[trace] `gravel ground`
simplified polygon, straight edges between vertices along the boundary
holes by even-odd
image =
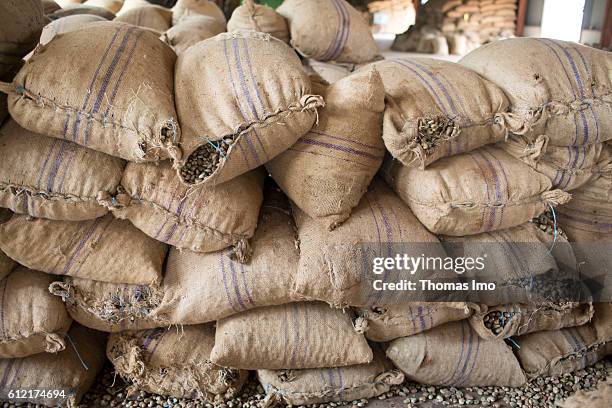
[[[499,387],[483,387],[453,388],[426,386],[408,382],[394,387],[390,392],[369,401],[364,400],[341,403],[318,404],[309,408],[336,408],[344,406],[351,408],[361,408],[366,406],[370,408],[433,408],[470,406],[476,408],[484,407],[507,408],[555,408],[555,401],[565,399],[580,389],[587,390],[595,387],[599,382],[612,375],[612,359],[606,359],[584,370],[554,378],[538,378],[525,386],[519,388]],[[105,367],[96,383],[83,399],[80,407],[93,407],[169,408],[173,407],[188,408],[213,408],[212,404],[191,400],[183,400],[144,393],[128,399],[125,392],[127,386],[119,376],[115,377],[111,364]],[[240,396],[215,408],[252,408],[261,406],[265,395],[262,388],[252,377]],[[43,407],[31,404],[15,404],[4,402],[2,408],[23,407]]]

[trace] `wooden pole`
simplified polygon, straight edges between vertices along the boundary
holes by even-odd
[[[528,0],[519,0],[518,8],[517,13],[517,18],[515,35],[518,37],[523,36],[525,24],[527,8],[528,6]]]

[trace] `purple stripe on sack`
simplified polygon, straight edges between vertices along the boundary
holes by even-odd
[[[386,234],[387,254],[388,257],[391,257],[393,252],[393,230],[390,224],[386,213],[382,205],[374,197],[373,199],[374,203],[378,209],[381,215]],[[385,291],[377,291],[375,298],[379,300],[385,295]],[[386,270],[381,277],[382,281],[386,281],[391,271]]]
[[[78,153],[78,149],[75,145],[71,145],[68,150],[69,154],[69,156],[66,164],[64,167],[64,171],[60,180],[59,186],[57,190],[57,191],[62,192],[63,192],[65,181],[70,171],[73,162]]]
[[[499,162],[495,157],[491,155],[493,162],[488,158],[484,155],[485,150],[481,150],[477,152],[484,160],[487,166],[490,170],[492,176],[494,180],[495,190],[495,205],[493,206],[491,219],[492,217],[491,229],[495,225],[494,218],[493,210],[497,210],[497,204],[500,204],[502,201],[502,192],[500,188],[500,183],[501,181],[495,165],[492,163],[495,162],[501,166]],[[501,225],[503,214],[501,214],[497,223],[499,228]],[[508,187],[506,183],[506,191]]]
[[[230,292],[228,287],[226,274],[225,270],[225,266],[223,260],[224,254],[222,251],[219,256],[220,268],[219,270],[221,274],[226,296],[228,303],[231,307],[234,312],[238,312],[240,311],[234,304],[231,298]]]
[[[580,47],[571,47],[576,52],[580,59],[586,71],[588,76],[587,81],[590,85],[591,93],[591,97],[595,98],[595,93],[593,89],[593,76],[591,70],[588,65],[584,56],[579,48]],[[596,112],[590,104],[589,109],[593,116],[596,130],[596,134],[595,141],[600,142],[599,118]]]
[[[241,98],[239,98],[237,89],[236,84],[234,78],[232,74],[232,67],[229,56],[227,44],[227,41],[224,41],[224,54],[225,56],[228,75],[228,78],[232,87],[236,104],[240,111],[242,116],[245,121],[249,121],[248,117],[243,108],[241,102]],[[260,163],[259,158],[254,146],[248,137],[248,133],[244,133],[244,137],[251,153],[255,159],[258,166]],[[243,155],[248,167],[250,166],[248,159],[246,155],[243,151]],[[241,151],[243,149],[241,146]],[[240,143],[237,144],[240,146]]]
[[[2,289],[0,301],[0,326],[2,334],[3,337],[7,337],[7,335],[5,331],[5,302],[6,290],[8,285],[8,281],[9,277],[7,276],[1,281],[2,285]]]
[[[59,142],[59,139],[55,138],[53,138],[53,142],[51,145],[50,149],[48,150],[47,155],[44,161],[39,174],[36,185],[39,190],[41,187],[41,183],[44,172],[52,154],[55,148]],[[69,115],[67,115],[68,119]]]
[[[419,305],[417,309],[417,311],[419,319],[421,332],[425,331],[427,328],[423,315],[423,307]]]
[[[143,343],[142,348],[145,351],[147,351],[150,344],[153,339],[155,332],[156,334],[156,329],[149,329],[151,330],[146,330],[144,333],[145,339]]]
[[[468,326],[467,328],[469,333],[468,342],[468,347],[465,360],[463,366],[460,371],[458,376],[452,385],[459,385],[465,381],[466,370],[471,358],[473,347],[474,331]]]
[[[559,182],[559,188],[566,188],[569,184],[573,178],[573,176],[570,172],[570,170],[575,168],[577,162],[581,155],[580,148],[579,146],[571,146],[567,148],[569,153],[568,158],[568,162],[566,165],[566,169],[562,171],[563,174],[562,179],[565,178],[565,182]],[[583,151],[586,156],[586,151],[583,145]],[[584,163],[584,157],[582,161]]]
[[[3,374],[2,379],[0,383],[0,389],[5,390],[6,388],[6,384],[8,380],[8,378],[14,364],[18,359],[14,358],[10,359],[5,359],[5,361],[8,360],[8,362]]]
[[[336,12],[337,19],[336,22],[336,31],[334,37],[327,50],[320,56],[318,58],[319,61],[328,61],[333,50],[335,49],[340,37],[341,32],[344,25],[343,16],[336,2],[332,0],[331,2]]]
[[[569,329],[575,333],[575,337],[581,349],[587,349],[587,343],[585,339],[576,326]],[[588,353],[584,353],[583,358],[582,357],[584,367],[585,367],[591,364],[590,359],[591,356],[595,358],[596,358],[596,355],[591,352],[592,353],[586,352]],[[593,363],[597,360],[595,360],[591,363]]]
[[[486,196],[487,203],[491,201],[491,186],[488,177],[486,176],[490,174],[486,170],[481,163],[482,160],[476,156],[480,156],[478,150],[468,153],[479,169],[481,174],[485,180]],[[487,221],[487,207],[483,205],[482,209],[481,220],[483,228],[483,231],[487,231],[491,230],[495,219],[496,213],[496,207],[494,206],[490,207],[490,211],[488,213],[489,216]]]
[[[247,67],[251,81],[253,89],[255,90],[255,94],[261,108],[261,115],[265,117],[266,111],[265,106],[259,88],[259,84],[255,76],[252,66],[251,58],[247,40],[244,37],[242,40],[245,56]]]
[[[113,222],[114,221],[114,217],[109,217],[109,221],[106,224],[102,229],[98,235],[98,237],[92,244],[92,249],[98,245],[94,245],[98,243],[99,243],[100,239],[103,237],[105,232],[108,228]],[[72,276],[78,276],[79,273],[83,265],[87,260],[92,253],[94,251],[90,251],[85,254],[83,258],[79,264],[78,268],[74,271],[73,272]]]
[[[304,308],[302,309],[303,313],[304,329],[303,340],[303,346],[302,350],[303,350],[302,354],[304,357],[308,357],[308,355],[309,349],[308,351],[309,338],[308,338],[310,330],[309,323],[308,308]]]
[[[340,395],[340,399],[343,400],[344,400],[344,382],[342,372],[342,367],[337,367],[336,370],[339,383]]]
[[[232,39],[232,46],[234,53],[234,57],[241,87],[243,93],[246,98],[254,120],[260,120],[259,115],[247,86],[246,79],[242,66],[240,59],[240,54],[239,52],[237,39]]]
[[[288,310],[289,304],[286,304],[283,308],[284,315],[284,319],[282,319],[282,328],[284,339],[283,356],[282,361],[287,361],[287,352],[288,350],[287,345],[289,344],[288,325]]]
[[[244,290],[247,296],[247,298],[251,306],[254,307],[256,306],[254,302],[250,292],[248,286],[244,264],[240,263],[242,281],[244,289]]]
[[[410,317],[409,318],[410,322],[411,321],[413,329],[413,331],[415,334],[417,330],[414,315],[412,308],[409,304],[408,307],[408,309]]]
[[[610,228],[612,228],[612,223],[603,223],[579,217],[575,215],[571,215],[567,213],[561,213],[563,218],[567,218],[580,224],[595,226],[601,227],[606,230]]]
[[[312,139],[303,137],[299,139],[299,143],[311,145],[324,147],[330,149],[340,151],[351,154],[359,156],[368,158],[374,160],[378,160],[382,158],[382,156],[378,156],[365,152],[348,147],[319,141]]]
[[[481,150],[483,154],[490,156],[493,163],[495,167],[501,175],[500,179],[503,179],[505,190],[506,201],[510,201],[510,193],[508,177],[505,166],[502,163],[487,147]],[[500,227],[504,216],[505,207],[500,207],[499,225]]]
[[[552,52],[555,56],[561,66],[570,86],[575,101],[577,96],[573,86],[571,78],[559,54],[551,45],[556,45],[554,42],[547,39],[540,39],[540,42]],[[586,143],[586,140],[588,140],[588,123],[586,122],[586,118],[583,112],[580,111],[583,124],[583,129],[585,140],[581,143]],[[577,139],[579,130],[575,115],[574,116],[574,120],[576,129],[576,133],[572,145],[577,145],[578,143]],[[572,64],[574,63],[570,61]]]
[[[233,289],[236,296],[236,298],[242,310],[246,310],[247,309],[245,305],[244,304],[240,291],[236,272],[233,261],[229,259],[229,265],[231,276]]]
[[[47,187],[46,190],[50,192],[54,190],[55,179],[60,166],[64,156],[64,154],[69,142],[65,141],[60,141],[60,145],[58,153],[52,166],[46,183]]]
[[[461,348],[459,357],[457,361],[456,366],[448,380],[441,382],[442,384],[451,385],[453,382],[457,374],[460,364],[463,359],[465,343],[465,321],[461,321],[460,323],[461,327]]]
[[[156,351],[161,344],[163,339],[168,332],[170,331],[169,329],[165,329],[163,333],[154,340],[157,340],[155,345],[147,357],[147,363],[151,363],[150,362]]]
[[[439,109],[446,115],[449,117],[450,113],[440,98],[438,94],[425,78],[421,74],[411,67],[405,64],[405,60],[395,59],[389,60],[409,70],[420,79],[423,84],[428,88],[431,94],[435,99]]]
[[[479,356],[479,352],[481,341],[480,337],[477,334],[475,337],[477,342],[475,351],[471,366],[465,375],[460,385],[464,384],[464,383],[470,379],[476,365]]]
[[[26,358],[17,358],[17,365],[14,371],[13,377],[12,377],[11,381],[7,382],[6,387],[9,388],[13,388],[14,383],[18,380],[19,376],[24,365],[24,360],[25,362]]]
[[[179,225],[178,220],[174,222],[172,226],[162,241],[168,243],[170,240],[174,235]],[[179,204],[177,208],[176,215],[179,219],[182,214],[184,207],[188,197],[186,194],[181,200]]]
[[[84,246],[94,233],[98,227],[100,223],[101,218],[96,218],[92,223],[83,236],[79,242],[75,250],[68,260],[61,275],[66,275],[70,270],[72,266],[74,261],[79,255]]]
[[[100,72],[101,68],[109,53],[117,38],[121,28],[117,28],[103,55],[98,64],[87,90],[82,106],[81,110],[86,109],[90,97],[93,93],[93,87],[97,79]],[[73,136],[71,140],[76,141],[78,137],[81,112],[77,112],[77,113],[73,129]]]
[[[454,100],[450,95],[448,90],[436,75],[427,68],[427,67],[412,60],[403,60],[407,63],[419,69],[429,77],[438,87],[443,93],[452,112],[455,116],[459,116],[458,112],[455,105]]]
[[[295,367],[295,363],[297,355],[297,352],[300,347],[300,336],[299,315],[299,311],[297,303],[292,303],[291,306],[292,307],[291,314],[293,322],[293,326],[294,344],[292,349],[290,363],[290,367]]]
[[[307,133],[319,135],[327,137],[334,139],[340,140],[357,145],[367,148],[370,148],[379,151],[384,152],[385,150],[386,149],[380,147],[374,146],[356,141],[348,138],[341,137],[317,130],[312,130]]]
[[[342,16],[342,25],[340,34],[335,47],[330,55],[329,60],[333,60],[337,59],[343,50],[347,42],[350,31],[350,17],[347,9],[345,3],[341,0],[333,0],[338,6],[338,8]]]

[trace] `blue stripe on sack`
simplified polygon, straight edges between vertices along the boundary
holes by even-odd
[[[421,305],[419,305],[417,309],[417,311],[419,319],[421,331],[425,331],[427,329],[425,321],[423,315],[423,309]]]
[[[240,310],[234,304],[231,297],[227,282],[227,278],[225,268],[224,262],[223,260],[224,254],[222,251],[219,256],[220,268],[219,270],[221,274],[224,287],[227,301],[230,306],[234,312],[239,312]]]
[[[438,87],[443,93],[452,112],[456,117],[460,116],[455,105],[454,100],[450,95],[448,90],[436,75],[423,65],[411,60],[406,60],[405,62],[419,69],[429,77]]]
[[[452,372],[450,377],[446,380],[440,383],[443,384],[449,385],[453,384],[455,378],[458,372],[459,368],[460,365],[463,359],[465,344],[465,321],[461,321],[460,323],[461,329],[461,348],[459,357],[457,361],[455,369]]]
[[[487,175],[490,175],[490,169],[485,169],[481,163],[481,158],[478,150],[468,153],[479,169],[482,176],[484,178],[486,190],[486,198],[488,202],[490,202],[492,193],[491,184]],[[496,206],[489,207],[483,206],[482,209],[482,227],[483,231],[490,231],[494,222],[496,215]]]
[[[257,80],[252,67],[252,63],[247,40],[243,37],[243,46],[246,58],[247,67],[252,84],[254,90],[261,109],[261,115],[263,118],[266,114],[266,110],[264,102],[260,92]]]
[[[53,143],[52,143],[45,159],[41,168],[37,181],[36,185],[39,190],[41,188],[41,184],[42,178],[44,174],[44,171],[55,148],[59,142],[59,139],[55,138],[53,138]]]
[[[414,314],[410,305],[408,305],[409,318],[407,318],[411,321],[413,329],[413,333],[416,333],[417,330],[416,325],[416,319],[414,318]]]
[[[470,379],[475,367],[478,360],[481,341],[480,337],[476,334],[476,342],[477,340],[476,348],[473,359],[472,360],[472,364],[470,368],[465,375],[464,378],[459,385],[462,385]]]
[[[437,93],[430,84],[421,74],[411,67],[407,65],[405,65],[405,61],[397,59],[389,60],[407,69],[417,76],[421,81],[429,90],[431,94],[435,99],[439,109],[446,115],[450,117],[450,112],[449,112]]]
[[[6,359],[3,361],[8,361],[8,362],[3,374],[2,379],[0,382],[0,389],[4,390],[5,388],[6,390],[6,384],[8,380],[8,378],[14,364],[18,359],[14,358],[10,359]]]
[[[338,58],[342,52],[347,42],[350,31],[350,16],[343,0],[332,0],[338,4],[338,8],[342,16],[342,27],[340,35],[336,45],[329,58],[329,60],[334,60]]]
[[[101,68],[117,38],[121,28],[117,28],[113,36],[101,58],[92,78],[88,88],[82,104],[81,111],[85,110],[89,102],[89,98],[93,93],[93,87],[97,79],[100,72]],[[73,129],[72,141],[76,141],[78,137],[80,121],[81,113],[77,112]]]
[[[65,275],[69,272],[75,259],[76,259],[85,245],[90,239],[97,229],[100,224],[101,218],[96,218],[89,227],[85,232],[85,233],[79,242],[75,250],[68,260],[63,270],[62,274]]]
[[[462,368],[459,372],[459,376],[456,379],[451,385],[458,385],[465,381],[466,370],[471,358],[473,347],[473,342],[474,332],[469,325],[467,327],[469,336],[468,339],[468,348],[465,360]]]
[[[486,164],[489,168],[494,179],[495,187],[495,196],[496,202],[494,207],[497,211],[497,204],[501,204],[503,199],[502,196],[502,191],[500,187],[501,182],[501,178],[499,174],[497,164],[502,170],[502,172],[505,179],[507,195],[509,194],[507,181],[507,177],[503,171],[503,167],[497,158],[491,154],[485,149],[480,149],[478,152],[484,160]],[[500,212],[500,216],[497,222],[497,228],[501,227],[502,222],[503,218],[503,207],[501,207]],[[491,157],[492,160],[486,157],[485,153],[488,153]],[[495,227],[495,223],[491,224],[491,228]],[[506,197],[506,201],[509,199]]]
[[[571,47],[578,55],[586,71],[588,76],[587,80],[590,86],[591,92],[591,97],[596,97],[595,93],[592,87],[593,79],[593,75],[588,65],[584,56],[579,48],[580,47]],[[589,107],[594,119],[596,134],[595,141],[600,142],[599,118],[596,112],[590,103]]]
[[[109,217],[109,221],[106,224],[102,229],[98,235],[98,237],[95,241],[94,239],[91,246],[93,249],[99,241],[104,235],[104,233],[112,223],[114,221],[114,217]],[[87,260],[93,251],[88,251],[84,256],[76,270],[74,271],[72,276],[78,276],[79,273],[83,265]]]
[[[236,298],[242,310],[246,310],[247,309],[243,301],[242,296],[240,292],[239,285],[237,277],[237,274],[235,268],[234,263],[230,258],[229,263],[229,265],[231,274],[232,284]]]
[[[336,47],[337,43],[339,42],[344,25],[344,15],[341,11],[336,1],[330,0],[332,4],[336,11],[337,16],[336,27],[336,32],[334,37],[328,48],[319,58],[320,61],[329,61],[331,57],[331,54]]]

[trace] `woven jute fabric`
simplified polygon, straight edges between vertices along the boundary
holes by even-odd
[[[267,33],[284,42],[289,44],[289,31],[287,23],[284,17],[268,6],[264,5],[255,4],[253,0],[246,0],[244,4],[234,9],[231,17],[227,24],[227,32],[243,30],[252,30]]]
[[[99,332],[74,324],[68,334],[71,340],[63,351],[56,353],[42,353],[23,358],[0,359],[0,370],[3,374],[3,385],[0,389],[0,398],[7,400],[9,390],[65,390],[65,397],[53,398],[42,398],[34,399],[27,396],[19,401],[41,404],[54,407],[77,408],[79,401],[92,385],[100,372],[106,360],[104,351],[106,342],[106,336]]]
[[[160,284],[162,276],[162,269],[167,249],[166,245],[149,237],[131,225],[129,221],[117,219],[109,214],[94,220],[77,222],[37,219],[31,220],[26,216],[13,216],[10,221],[0,225],[0,249],[21,264],[33,269],[51,274],[75,276],[107,282],[138,284]]]
[[[113,21],[131,24],[140,27],[151,29],[156,31],[162,33],[169,29],[172,24],[172,13],[170,10],[160,6],[149,5],[146,6],[134,8],[122,13],[115,18]]]
[[[247,369],[298,369],[347,366],[372,362],[373,356],[372,351],[363,335],[356,332],[351,321],[351,314],[337,309],[331,309],[326,303],[306,302],[259,308],[244,312],[218,321],[214,347],[211,353],[211,360],[219,365]]]
[[[237,395],[248,376],[247,371],[224,368],[216,365],[210,361],[210,354],[214,345],[215,331],[213,324],[187,326],[180,328],[164,328],[141,331],[129,331],[110,335],[107,347],[107,355],[119,375],[130,382],[127,392],[133,394],[143,391],[180,398],[202,399],[209,402],[220,403]]]
[[[48,44],[56,35],[81,28],[87,24],[95,22],[106,21],[103,17],[87,14],[79,14],[70,16],[62,17],[52,21],[43,28],[40,38],[40,44]]]
[[[415,335],[394,340],[389,344],[386,353],[393,363],[404,372],[407,378],[420,383],[447,386],[504,386],[517,387],[525,384],[527,380],[516,357],[510,347],[501,339],[489,340],[481,339],[468,323],[464,321],[448,323]]]
[[[30,270],[22,266],[18,267],[0,281],[0,309],[2,317],[0,321],[0,358],[12,358],[23,357],[42,352],[56,353],[64,349],[67,343],[64,338],[72,322],[61,300],[49,293],[48,286],[53,281],[53,277],[37,271]]]
[[[77,15],[83,15],[83,14],[100,16],[101,17],[108,21],[115,19],[115,14],[108,10],[104,8],[87,6],[80,4],[71,4],[69,5],[64,5],[63,8],[59,9],[48,15],[49,18],[53,20],[64,17],[68,16]]]
[[[608,408],[610,401],[612,401],[612,378],[608,377],[605,381],[601,381],[594,389],[587,391],[579,390],[573,395],[568,398],[564,401],[557,403],[562,408],[582,408],[586,407],[593,408]]]
[[[9,274],[16,265],[16,262],[8,256],[0,249],[0,279],[2,279]],[[12,211],[2,208],[0,208],[0,228],[3,223],[8,221],[12,216]]]
[[[125,164],[124,160],[82,147],[69,141],[43,136],[23,129],[14,120],[9,120],[0,129],[0,154],[3,158],[0,162],[0,206],[8,208],[15,212],[43,218],[74,221],[92,219],[105,215],[109,211],[97,202],[100,195],[114,194],[120,182]]]
[[[179,22],[164,33],[161,39],[173,48],[177,55],[183,53],[186,49],[199,42],[215,36],[225,31],[225,26],[217,20],[209,16],[197,15],[190,15],[182,18]]]
[[[266,167],[274,179],[296,206],[331,230],[349,217],[352,209],[356,207],[382,163],[385,149],[381,136],[385,94],[379,74],[374,69],[351,75],[327,87],[313,84],[315,90],[323,96],[327,105],[319,111],[318,122],[312,129],[298,140],[296,144],[267,163]]]
[[[9,111],[14,120],[28,130],[79,144],[83,146],[132,161],[156,161],[168,156],[168,149],[173,151],[180,138],[174,105],[174,64],[177,56],[168,46],[162,43],[152,31],[123,23],[98,22],[57,36],[48,44],[38,47],[11,84],[1,83],[0,90],[8,94]]]
[[[173,25],[177,24],[182,17],[193,15],[202,15],[212,17],[221,23],[226,24],[226,19],[224,13],[215,2],[207,0],[178,0],[172,10],[172,21]]]
[[[546,133],[550,138],[550,144],[556,146],[576,146],[586,144],[600,143],[612,137],[612,79],[609,74],[612,64],[612,56],[608,52],[570,42],[547,39],[531,38],[515,38],[490,43],[476,49],[462,59],[460,64],[472,69],[502,88],[509,99],[512,113],[530,123],[530,130],[525,134],[533,138]]]
[[[331,61],[360,63],[372,61],[377,57],[379,50],[374,40],[368,24],[358,10],[354,9],[346,0],[287,0],[276,10],[288,20],[291,38],[291,45],[303,56],[322,61]]]

